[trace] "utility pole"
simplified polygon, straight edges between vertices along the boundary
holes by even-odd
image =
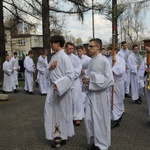
[[[118,35],[117,22],[117,0],[112,0],[112,43],[113,43],[117,44],[118,42]]]
[[[5,45],[4,30],[3,15],[3,0],[0,0],[0,85],[2,82],[3,78],[2,65],[5,60]]]
[[[95,34],[94,23],[94,13],[93,4],[93,0],[92,1],[92,26],[93,38],[95,38]]]

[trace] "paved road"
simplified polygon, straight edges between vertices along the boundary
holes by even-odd
[[[0,102],[0,150],[52,150],[49,142],[45,139],[44,128],[44,120],[43,116],[44,112],[44,108],[45,96],[41,96],[36,87],[35,89],[36,95],[27,95],[22,89],[18,94],[13,93],[9,94],[9,101],[5,102]],[[112,142],[110,150],[150,150],[150,125],[149,121],[146,101],[145,98],[141,105],[134,104],[130,99],[125,99],[125,114],[119,128],[112,129]],[[75,127],[76,135],[68,140],[67,145],[61,147],[56,149],[62,150],[87,150],[87,144],[84,125],[84,122],[82,122],[81,126]]]

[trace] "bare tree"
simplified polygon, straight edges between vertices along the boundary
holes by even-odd
[[[84,13],[92,9],[92,7],[90,3],[89,2],[91,1],[83,0],[82,1],[76,0],[56,0],[58,1],[52,0],[7,0],[3,0],[4,6],[3,6],[7,12],[8,13],[12,14],[19,22],[25,22],[23,23],[32,27],[35,27],[35,24],[31,21],[35,18],[36,19],[40,20],[42,19],[43,32],[43,36],[44,40],[43,41],[44,45],[44,49],[48,49],[49,45],[48,37],[48,33],[50,35],[51,32],[49,31],[50,29],[48,28],[52,27],[52,29],[51,31],[53,31],[61,33],[60,30],[60,26],[58,26],[59,22],[59,21],[53,14],[57,13],[58,14],[62,14],[77,15],[79,20],[83,21],[84,19]],[[93,9],[96,11],[100,12],[104,7],[104,5],[106,5],[108,1],[109,0],[106,0],[106,1],[103,5],[99,3],[94,4]],[[57,22],[57,27],[53,28],[55,26],[49,26],[53,24],[56,25]],[[65,5],[67,5],[67,7],[61,7]],[[34,18],[32,19],[29,20],[29,18]],[[50,20],[50,24],[49,22]],[[59,27],[59,31],[58,29]]]

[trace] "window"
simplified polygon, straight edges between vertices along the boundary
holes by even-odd
[[[25,39],[21,39],[19,40],[18,41],[18,45],[25,45]]]

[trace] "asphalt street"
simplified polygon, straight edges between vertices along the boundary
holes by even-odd
[[[51,148],[50,142],[45,139],[44,124],[44,105],[46,96],[41,96],[39,92],[38,88],[34,88],[35,95],[30,95],[26,93],[23,89],[18,93],[9,93],[9,101],[0,101],[0,150],[50,150],[54,149],[65,150],[86,150],[87,148],[86,134],[85,133],[84,122],[83,120],[80,126],[75,126],[75,136],[69,139],[66,145],[59,148]],[[130,98],[125,98],[125,113],[122,120],[120,126],[111,130],[111,146],[109,150],[150,150],[150,122],[148,116],[147,102],[143,96],[143,103],[140,105],[134,104]]]

